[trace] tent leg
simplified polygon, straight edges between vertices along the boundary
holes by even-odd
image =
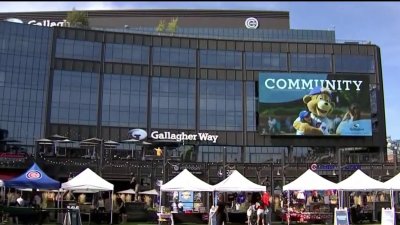
[[[110,220],[110,224],[112,224],[113,220],[113,191],[111,191],[111,197],[110,195],[111,205],[111,213]]]
[[[160,197],[159,208],[159,212],[161,212],[162,196],[162,192],[160,188]]]

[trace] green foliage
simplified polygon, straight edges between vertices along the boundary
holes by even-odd
[[[166,25],[165,20],[160,20],[158,26],[156,27],[156,31],[159,32],[164,32],[165,31]]]
[[[168,24],[166,30],[171,33],[173,33],[171,34],[175,33],[178,27],[178,19],[177,17],[172,19],[171,20]]]
[[[88,13],[83,11],[78,11],[73,8],[73,10],[67,13],[67,17],[66,19],[70,24],[71,27],[77,27],[88,26],[89,24],[88,17]]]

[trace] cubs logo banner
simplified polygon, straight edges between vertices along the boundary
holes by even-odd
[[[26,178],[30,180],[37,180],[41,178],[42,176],[41,172],[36,170],[31,170],[26,173]]]
[[[370,92],[369,77],[366,75],[354,75],[311,73],[273,73],[261,72],[259,75],[258,95],[259,101],[258,107],[259,117],[258,129],[262,135],[295,135],[316,136],[320,135],[339,136],[372,136],[371,111]]]

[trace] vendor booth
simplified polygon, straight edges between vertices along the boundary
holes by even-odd
[[[42,189],[59,189],[60,187],[60,182],[53,179],[47,176],[35,162],[28,170],[21,175],[15,178],[5,181],[4,182],[5,187],[20,188]]]
[[[234,170],[228,177],[214,186],[214,191],[217,192],[262,192],[266,191],[266,187],[255,183],[249,180],[245,177],[238,171]],[[245,194],[243,193],[238,194],[243,198],[237,197],[232,203],[232,207],[227,208],[228,213],[229,221],[235,223],[244,223],[247,219],[247,210],[250,205],[249,203],[245,201]],[[236,199],[243,199],[243,201],[237,201]]]
[[[356,222],[369,221],[376,220],[381,211],[381,207],[390,207],[390,203],[388,195],[383,192],[386,190],[385,184],[381,182],[370,177],[360,170],[358,170],[350,176],[337,184],[340,195],[341,193],[340,202],[340,208],[343,208],[345,202],[344,199],[343,191],[351,192],[348,199],[348,204],[350,208],[351,216],[351,221]]]
[[[400,209],[399,207],[395,207],[395,202],[394,191],[400,191],[400,173],[397,175],[385,182],[384,183],[385,188],[388,190],[390,190],[391,202],[391,208],[394,209],[395,214],[396,224],[399,224],[400,222]]]
[[[179,199],[182,203],[186,203],[185,209],[181,211],[181,213],[174,212],[170,214],[170,218],[165,212],[164,207],[160,207],[159,220],[164,220],[165,218],[169,218],[175,223],[188,222],[199,223],[208,221],[208,213],[206,213],[205,207],[203,202],[195,202],[194,192],[211,192],[214,190],[213,186],[203,181],[195,176],[186,169],[184,170],[168,182],[160,186],[160,203],[161,201],[162,192],[173,192],[178,193],[177,200]],[[199,210],[194,211],[196,203]],[[183,202],[186,200],[188,202]]]
[[[288,184],[283,186],[283,191],[287,191],[288,198],[283,207],[281,216],[282,220],[287,222],[294,221],[303,223],[306,222],[323,222],[332,221],[333,217],[333,210],[337,202],[336,190],[338,185],[326,179],[309,169],[294,181]]]
[[[60,182],[53,179],[48,176],[41,169],[35,162],[29,169],[19,176],[10,180],[4,181],[4,186],[8,188],[15,188],[20,189],[27,188],[36,190],[37,189],[46,189],[44,190],[57,189],[57,191],[60,187]],[[49,217],[50,213],[54,213],[55,208],[43,208],[43,205],[36,205],[35,207],[31,207],[31,202],[27,201],[24,207],[6,207],[2,210],[9,213],[11,217],[12,216],[18,216],[21,223],[28,222],[33,222],[42,223],[45,219]]]
[[[105,191],[111,192],[108,201],[111,201],[111,210],[113,207],[113,203],[112,199],[114,187],[114,185],[105,180],[101,177],[88,168],[67,182],[61,184],[61,188],[68,191],[73,191],[79,193],[87,192],[92,193],[96,192]],[[96,218],[100,218],[105,217],[104,213],[96,212],[94,211],[84,212],[89,214],[89,221],[93,214]],[[107,214],[110,213],[110,218],[109,222],[112,223],[114,214],[113,216],[112,210],[110,212],[106,212]]]

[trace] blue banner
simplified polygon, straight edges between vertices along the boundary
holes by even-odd
[[[193,197],[194,192],[190,191],[182,191],[184,192],[179,192],[179,202],[182,202],[183,204],[183,210],[193,210],[194,195]]]

